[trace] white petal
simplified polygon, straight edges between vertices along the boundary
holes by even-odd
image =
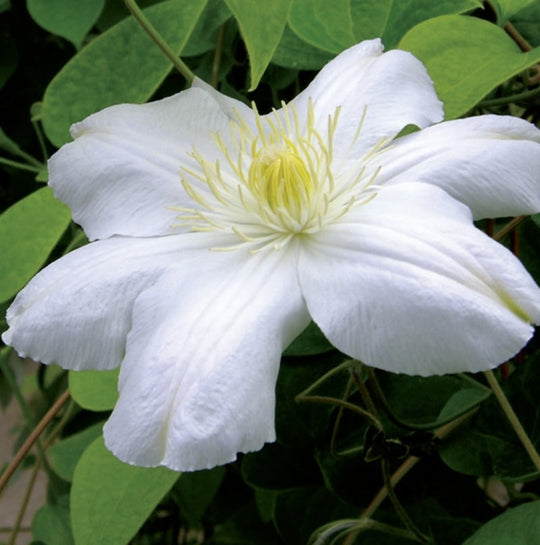
[[[382,189],[372,201],[352,214],[355,221],[335,225],[309,242],[299,260],[300,282],[310,314],[331,342],[346,353],[373,366],[397,372],[425,375],[484,370],[497,365],[518,352],[532,335],[533,329],[528,322],[540,322],[540,290],[515,256],[471,225],[470,210],[438,188],[424,184],[402,184]]]
[[[529,123],[515,117],[487,115],[442,123],[399,139],[375,160],[373,167],[383,166],[375,183],[398,183],[410,181],[421,181],[439,186],[471,208],[476,218],[510,216],[540,212],[540,131]]]
[[[274,440],[274,392],[281,352],[305,327],[309,321],[296,279],[296,257],[287,251],[250,254],[238,250],[233,252],[187,253],[188,265],[178,274],[169,275],[139,297],[133,311],[133,330],[129,333],[126,357],[122,364],[119,384],[120,398],[104,430],[106,444],[115,455],[129,463],[146,466],[164,465],[175,470],[188,471],[207,468],[234,460],[237,453],[258,450],[267,442]]]
[[[328,116],[335,113],[336,107],[340,106],[341,111],[334,141],[336,156],[345,156],[351,153],[357,154],[370,148],[382,138],[395,137],[407,123],[423,127],[443,119],[442,104],[437,97],[431,80],[421,62],[408,52],[396,50],[383,53],[383,45],[379,39],[362,42],[346,50],[324,67],[309,86],[292,101],[301,115],[305,115],[308,99],[313,101],[315,116],[321,132],[326,130]],[[357,144],[351,145],[363,117],[362,127]]]
[[[118,237],[92,243],[74,251],[45,268],[20,292],[7,312],[7,320],[10,327],[2,336],[5,343],[14,346],[20,354],[45,363],[56,363],[69,369],[108,369],[118,366],[124,356],[127,333],[131,327],[131,312],[136,297],[155,282],[164,271],[172,267],[181,265],[182,256],[178,236],[153,239],[129,239]]]
[[[125,104],[109,107],[74,125],[72,131],[75,141],[62,147],[49,161],[49,182],[58,198],[70,206],[74,220],[82,226],[90,239],[103,238],[116,234],[135,236],[152,236],[171,233],[171,225],[175,224],[177,212],[170,207],[187,205],[190,201],[184,191],[181,180],[182,167],[200,171],[198,163],[189,155],[195,146],[210,161],[218,152],[210,137],[211,132],[228,130],[230,120],[212,94],[198,88],[192,88],[171,97],[143,105]]]

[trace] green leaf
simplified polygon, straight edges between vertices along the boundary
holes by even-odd
[[[269,2],[261,2],[257,0],[225,0],[229,8],[237,21],[250,58],[251,75],[250,80],[250,91],[256,88],[276,49],[281,39],[287,20],[291,0],[273,0]]]
[[[101,435],[103,422],[100,422],[55,444],[48,451],[52,467],[61,478],[67,481],[72,481],[75,468],[81,456],[86,449],[95,439]]]
[[[399,374],[379,372],[377,375],[388,404],[395,416],[409,427],[417,429],[434,429],[463,414],[491,396],[490,390],[473,380],[456,375],[450,375],[426,377],[410,376]]]
[[[289,356],[297,356],[318,354],[328,352],[334,349],[334,348],[326,338],[318,326],[312,321],[303,332],[289,345],[284,352],[284,355]]]
[[[540,501],[535,501],[514,508],[493,519],[484,525],[462,544],[464,545],[530,545],[536,543],[540,543]]]
[[[272,63],[282,67],[295,69],[310,70],[318,70],[334,57],[331,53],[315,47],[302,40],[291,30],[289,26],[286,26],[281,40],[276,50],[272,59]]]
[[[335,54],[354,44],[356,40],[353,31],[353,24],[351,12],[350,0],[338,0],[331,2],[324,0],[293,0],[291,6],[289,17],[289,25],[296,34],[305,41],[315,47]]]
[[[68,208],[58,200],[54,198],[51,189],[46,187],[36,191],[18,202],[5,211],[0,217],[0,288],[0,301],[4,301],[15,295],[42,266],[70,222],[70,213]]]
[[[69,126],[94,112],[116,103],[141,103],[147,101],[154,93],[170,70],[171,63],[131,17],[116,25],[94,40],[70,60],[48,85],[43,98],[43,126],[47,136],[54,145],[59,146],[70,140]],[[174,51],[179,54],[189,37],[206,3],[202,0],[171,0],[146,9],[145,14]]]
[[[394,48],[407,31],[422,21],[441,15],[462,13],[482,6],[482,2],[478,0],[427,0],[380,0],[376,3],[371,0],[351,0],[351,9],[356,41],[381,37],[386,49]]]
[[[195,56],[215,49],[217,44],[220,27],[231,17],[231,13],[226,4],[221,0],[208,0],[206,7],[197,22],[187,43],[182,52],[182,56]]]
[[[81,407],[94,411],[100,411],[111,410],[116,403],[118,396],[117,386],[119,369],[104,371],[69,371],[69,387],[72,397]]]
[[[490,4],[494,7],[497,14],[497,20],[500,25],[502,25],[512,17],[513,15],[537,2],[537,0],[491,0]]]
[[[434,81],[436,90],[445,107],[445,118],[450,119],[461,116],[473,107],[494,88],[529,67],[540,61],[540,47],[524,53],[502,29],[491,23],[475,18],[457,15],[448,15],[431,19],[416,26],[404,36],[399,45],[400,48],[410,51],[425,64],[431,77]]]
[[[31,16],[38,25],[52,33],[63,37],[72,42],[77,49],[80,47],[86,35],[98,18],[105,4],[105,0],[86,0],[82,2],[79,0],[27,0],[27,8]]]
[[[538,472],[497,403],[492,395],[480,408],[476,415],[443,442],[440,449],[440,455],[445,464],[454,470],[469,475],[492,475],[502,480],[522,482],[538,477]],[[537,426],[540,416],[538,401],[540,394],[540,351],[528,357],[526,361],[511,373],[510,377],[502,383],[503,389],[519,419],[536,448],[540,448],[540,431]]]
[[[175,483],[180,474],[162,467],[154,468],[144,468],[125,464],[113,456],[105,447],[101,437],[92,443],[82,456],[75,470],[71,492],[71,510],[73,534],[77,545],[125,545],[133,537],[160,501]]]
[[[196,526],[201,524],[202,517],[212,502],[217,493],[225,475],[225,469],[222,465],[212,469],[182,474],[181,478],[177,482],[173,491],[173,495],[179,505],[182,516],[186,518],[190,526]]]
[[[512,18],[512,22],[518,31],[532,46],[540,46],[540,1],[533,1],[528,7],[515,14]]]
[[[67,505],[53,504],[55,505],[47,504],[40,509],[35,515],[32,522],[32,533],[35,540],[40,541],[48,545],[73,545],[74,543],[71,529],[70,518],[70,514]]]

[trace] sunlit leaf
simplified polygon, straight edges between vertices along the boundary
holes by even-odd
[[[269,2],[261,2],[257,0],[225,0],[229,8],[237,21],[249,55],[251,72],[250,81],[250,91],[257,86],[264,71],[268,65],[281,39],[287,19],[291,0],[273,0]]]
[[[157,89],[171,68],[171,63],[131,17],[116,25],[94,40],[71,59],[49,84],[43,98],[43,124],[46,134],[53,144],[60,146],[69,140],[69,126],[90,114],[112,104],[126,102],[141,103],[147,101]],[[149,19],[174,51],[180,53],[196,23],[206,3],[202,0],[171,0],[149,8],[145,12]]]
[[[333,53],[338,53],[356,42],[353,30],[353,23],[351,13],[350,0],[338,0],[334,2],[329,2],[325,0],[292,0],[289,18],[289,25],[294,32],[305,41],[315,47]]]
[[[281,41],[276,50],[272,59],[272,63],[287,68],[309,70],[316,70],[321,68],[334,57],[331,53],[315,47],[302,40],[291,30],[289,26],[286,26]]]
[[[58,200],[54,198],[51,190],[46,187],[36,191],[7,209],[0,217],[0,285],[0,301],[4,301],[15,295],[42,266],[70,222],[70,213],[67,207]]]
[[[135,534],[159,502],[175,483],[180,474],[162,467],[156,468],[144,468],[125,464],[113,456],[105,447],[101,436],[91,444],[82,456],[75,470],[71,492],[71,515],[73,534],[77,545],[126,545]]]
[[[95,411],[100,411],[111,410],[114,406],[118,397],[117,385],[119,369],[115,369],[108,371],[69,371],[69,386],[72,397],[83,408]]]
[[[381,37],[386,49],[395,47],[403,35],[410,29],[417,24],[428,19],[441,15],[462,13],[482,6],[482,2],[478,0],[398,0],[380,0],[376,2],[369,0],[351,0],[351,10],[355,37],[357,41]]]
[[[461,116],[473,107],[494,88],[529,67],[540,61],[540,47],[524,53],[502,29],[491,23],[471,17],[455,15],[447,15],[428,20],[416,26],[404,36],[399,45],[400,48],[410,51],[424,63],[435,84],[436,91],[445,105],[445,118],[450,119]]]

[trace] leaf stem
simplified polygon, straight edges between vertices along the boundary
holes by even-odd
[[[487,99],[480,102],[477,106],[484,107],[488,107],[507,104],[529,99],[540,95],[540,87],[534,89],[526,91],[513,95],[499,97],[491,99]]]
[[[35,420],[22,393],[13,371],[7,361],[10,350],[11,349],[7,348],[0,353],[0,368],[19,406],[22,413],[28,429],[32,429],[35,424]],[[51,470],[47,462],[43,447],[40,441],[37,441],[36,445],[40,459],[46,472],[50,477]]]
[[[437,429],[434,433],[435,437],[442,440],[450,434],[477,411],[477,407],[471,410]],[[394,472],[390,477],[389,484],[394,488],[401,480],[421,459],[416,456],[409,456]],[[378,508],[389,495],[389,490],[385,484],[379,491],[364,511],[360,514],[360,519],[371,518]],[[359,533],[352,530],[343,542],[343,545],[352,545]]]
[[[12,167],[36,173],[40,172],[41,168],[17,161],[11,160],[6,158],[0,157],[0,164],[4,164],[8,166],[12,166]]]
[[[172,62],[174,66],[185,78],[190,85],[194,81],[195,75],[175,53],[166,42],[159,34],[155,28],[146,17],[136,3],[135,0],[124,0],[125,5],[141,27],[168,58]]]
[[[22,520],[27,509],[30,498],[35,486],[36,481],[39,471],[41,467],[40,460],[38,459],[32,471],[31,477],[27,487],[14,525],[7,545],[15,545],[17,538],[21,528]]]
[[[508,400],[494,374],[491,370],[483,372],[499,404],[509,421],[515,432],[536,468],[540,474],[540,456],[535,448]]]
[[[70,393],[67,389],[57,400],[37,425],[23,444],[9,465],[0,477],[0,494],[3,489],[26,455],[31,448],[38,439],[43,431],[58,412],[69,399],[70,397]]]
[[[506,226],[502,228],[495,234],[494,234],[492,238],[497,241],[499,241],[510,232],[514,229],[525,220],[529,216],[521,215],[511,220]]]

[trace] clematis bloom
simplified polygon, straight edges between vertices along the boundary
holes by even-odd
[[[108,448],[125,462],[147,466],[164,465],[177,470],[195,470],[225,463],[274,439],[275,384],[282,350],[313,320],[339,350],[370,365],[395,372],[425,375],[491,369],[525,346],[540,318],[540,290],[517,258],[473,226],[473,219],[533,213],[540,211],[540,131],[523,120],[510,117],[486,116],[440,123],[444,113],[424,66],[409,53],[397,50],[384,53],[380,39],[355,45],[327,65],[300,96],[265,116],[196,80],[191,88],[167,99],[143,105],[116,105],[95,114],[72,127],[73,142],[62,147],[49,161],[50,183],[57,197],[68,204],[92,243],[65,256],[39,273],[18,296],[8,311],[9,329],[2,338],[22,355],[71,369],[110,369],[120,365],[119,400],[103,431]],[[407,124],[422,129],[404,136],[397,136]]]

